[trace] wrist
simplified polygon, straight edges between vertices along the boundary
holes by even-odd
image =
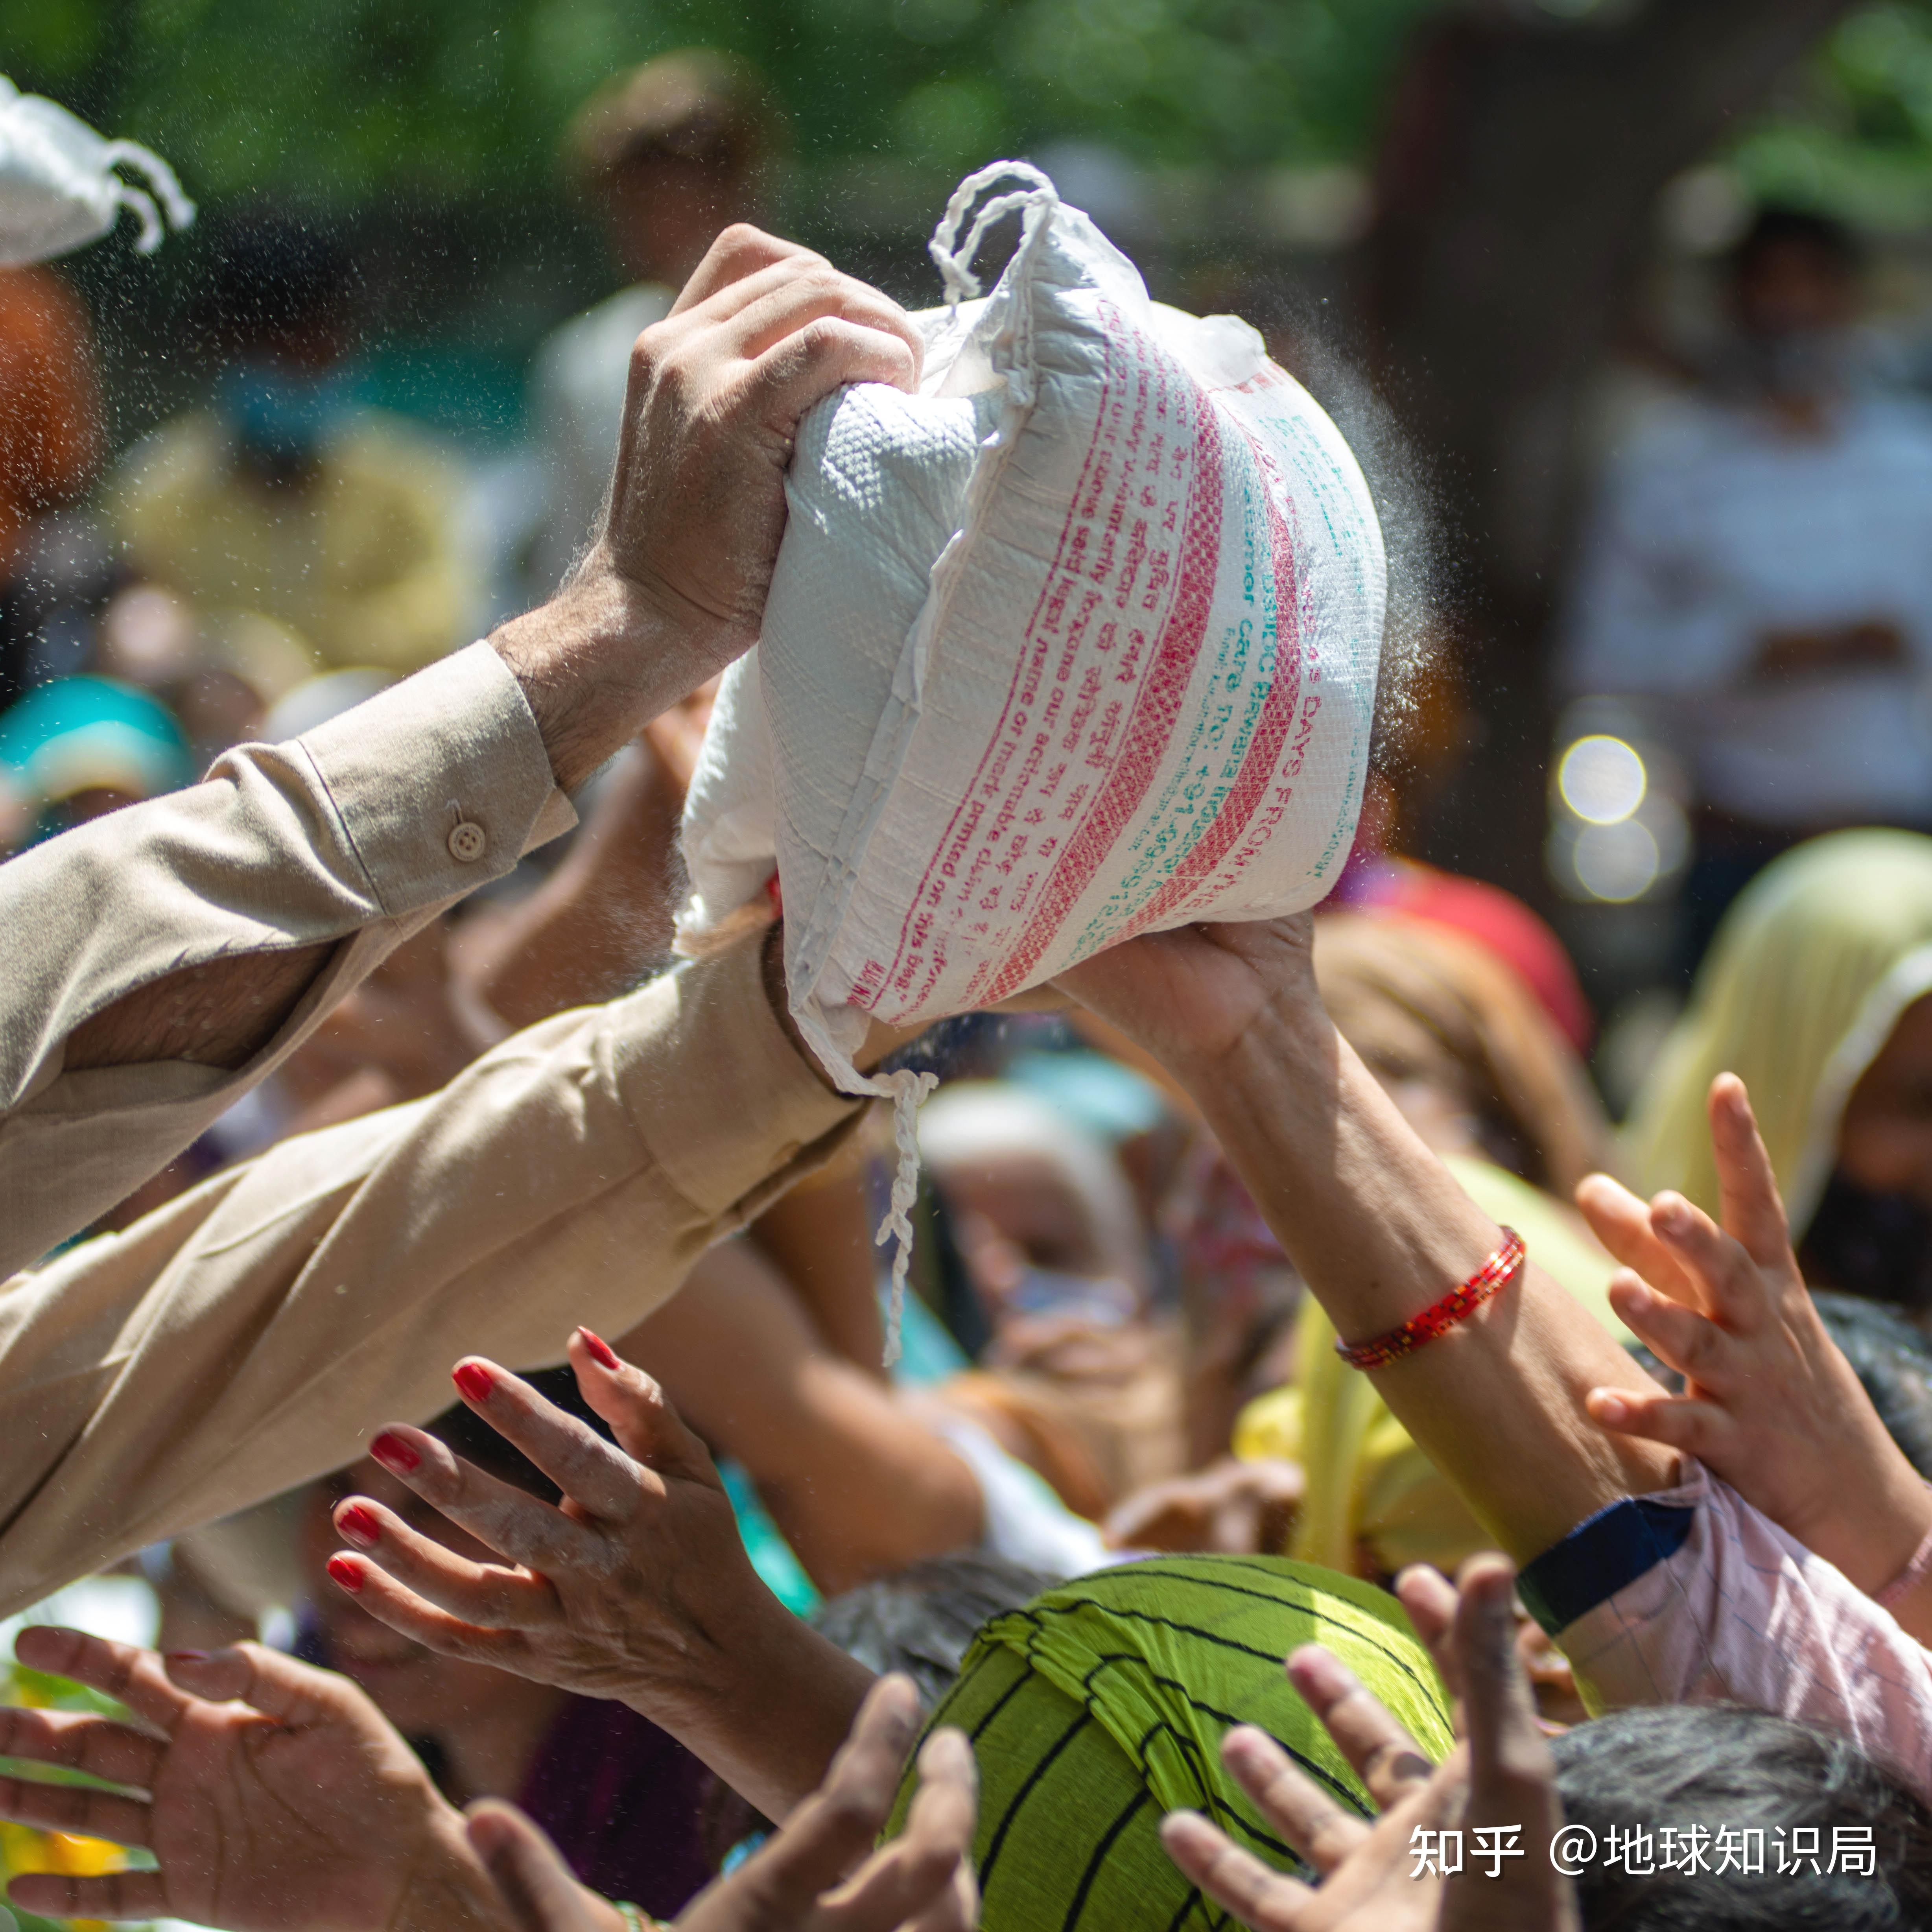
[[[1898,1586],[1900,1598],[1918,1594],[1920,1580],[1907,1580],[1906,1574],[1932,1534],[1932,1492],[1888,1440],[1886,1444],[1903,1467],[1888,1472],[1888,1480],[1870,1484],[1871,1460],[1852,1462],[1846,1469],[1847,1487],[1820,1498],[1814,1522],[1791,1531],[1796,1540],[1831,1562],[1862,1592],[1876,1598]],[[1862,1486],[1870,1502],[1854,1515],[1843,1507],[1845,1496],[1858,1494]]]
[[[1306,1000],[1274,998],[1259,1008],[1238,1031],[1222,1043],[1157,1054],[1210,1122],[1225,1121],[1238,1132],[1238,1123],[1264,1119],[1278,1132],[1284,1124],[1284,1102],[1294,1096],[1335,1092],[1338,1084],[1340,1037],[1320,999],[1312,993]]]
[[[784,930],[782,919],[766,928],[762,942],[761,968],[766,998],[777,1023],[796,1052],[828,1091],[843,1094],[803,1037],[790,1011],[784,961]],[[853,1057],[853,1065],[861,1072],[868,1072],[890,1054],[920,1036],[926,1028],[899,1028],[869,1018],[866,1037]]]
[[[502,1896],[469,1839],[461,1814],[439,1799],[439,1809],[428,1820],[417,1852],[406,1869],[384,1932],[518,1932]]]
[[[646,588],[597,561],[596,554],[549,602],[499,626],[488,640],[518,681],[544,742],[560,789],[574,790],[646,724],[704,682],[729,656],[710,626],[679,615]]]
[[[873,1680],[872,1673],[788,1611],[754,1577],[739,1598],[742,1613],[711,1634],[703,1664],[681,1674],[678,1683],[638,1684],[625,1693],[622,1700],[669,1732],[764,1814],[780,1821],[821,1781]]]

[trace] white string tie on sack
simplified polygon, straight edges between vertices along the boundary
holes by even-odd
[[[889,1369],[900,1359],[902,1352],[902,1332],[906,1282],[914,1234],[909,1214],[916,1198],[920,1158],[916,1130],[916,1112],[939,1083],[933,1072],[901,1070],[876,1076],[876,1084],[890,1092],[893,1102],[893,1123],[897,1157],[889,1209],[874,1238],[879,1246],[895,1240],[884,1364]]]
[[[1040,170],[1025,162],[1001,160],[968,176],[954,192],[928,244],[928,253],[940,276],[950,310],[956,310],[961,301],[976,297],[982,291],[971,265],[991,226],[1016,211],[1058,206],[1060,197],[1051,179]],[[998,182],[1015,178],[1031,184],[994,197],[980,208],[962,243],[958,238],[961,226],[978,195]]]

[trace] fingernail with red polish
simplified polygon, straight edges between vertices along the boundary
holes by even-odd
[[[587,1328],[579,1327],[578,1333],[586,1349],[596,1361],[608,1370],[615,1370],[622,1366],[620,1360],[608,1343]]]
[[[494,1391],[494,1381],[489,1370],[478,1363],[464,1362],[453,1371],[453,1380],[458,1390],[469,1400],[479,1402],[487,1400]]]
[[[370,1444],[370,1453],[375,1460],[395,1473],[405,1474],[413,1472],[419,1467],[421,1457],[409,1442],[392,1432],[385,1430],[376,1436]]]
[[[352,1593],[359,1593],[364,1586],[364,1578],[359,1565],[352,1559],[338,1555],[330,1558],[326,1566],[327,1574],[338,1586]]]
[[[381,1526],[370,1510],[359,1504],[352,1504],[341,1510],[335,1520],[339,1532],[350,1540],[367,1546],[373,1546],[379,1538]]]

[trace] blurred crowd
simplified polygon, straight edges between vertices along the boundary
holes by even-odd
[[[1198,1803],[1216,1828],[1285,1868],[1310,1827],[1222,1722],[1246,1718],[1352,1814],[1420,1804],[1342,1720],[1330,1664],[1280,1660],[1296,1642],[1339,1654],[1432,1760],[1454,1739],[1436,1664],[1473,1708],[1478,1610],[1501,1603],[1483,1682],[1532,1685],[1544,1727],[1577,1726],[1541,1774],[1572,1819],[1864,1832],[1918,1924],[1932,1905],[1932,1690],[1896,1689],[1924,1569],[1910,1541],[1793,1609],[1802,1527],[1754,1491],[1713,1433],[1693,1445],[1722,1481],[1699,1527],[1671,1530],[1726,1588],[1723,1556],[1780,1576],[1775,1611],[1751,1621],[1791,1681],[1732,1658],[1736,1629],[1661,1692],[1648,1730],[1602,1712],[1623,1696],[1608,1639],[1570,1642],[1586,1615],[1639,1622],[1624,1579],[1507,1581],[1471,1559],[1583,1534],[1544,1520],[1513,1483],[1565,1495],[1558,1432],[1512,1438],[1504,1412],[1554,1407],[1563,1377],[1517,1357],[1462,1388],[1371,1381],[1338,1354],[1320,1215],[1388,1216],[1446,1172],[1478,1214],[1522,1237],[1579,1360],[1599,1346],[1721,1409],[1734,1387],[1654,1305],[1713,1263],[1622,1235],[1597,1175],[1686,1204],[1771,1280],[1784,1250],[1738,1221],[1773,1183],[1822,1330],[1909,1472],[1932,1482],[1932,410],[1888,374],[1860,327],[1860,254],[1822,218],[1767,210],[1725,267],[1726,325],[1707,359],[1655,358],[1583,531],[1554,665],[1563,719],[1550,864],[1588,897],[1631,902],[1681,880],[1667,976],[1690,990],[1611,1119],[1592,1070],[1598,1016],[1550,924],[1520,898],[1403,849],[1414,817],[1391,778],[1314,926],[1312,971],[1335,1029],[1424,1156],[1270,1199],[1192,1075],[1106,1000],[950,1022],[912,1051],[941,1078],[918,1129],[922,1161],[903,1355],[882,1370],[882,1260],[895,1148],[876,1116],[790,1189],[685,1257],[686,1284],[608,1344],[580,1330],[571,1364],[516,1383],[560,1442],[640,1454],[626,1405],[652,1385],[682,1420],[651,1467],[710,1470],[731,1534],[692,1532],[652,1560],[734,1568],[741,1550],[762,1588],[865,1672],[901,1672],[981,1750],[979,1882],[989,1924],[1225,1923],[1208,1841],[1156,1835],[1159,1810]],[[542,602],[575,564],[602,512],[638,333],[663,316],[728,224],[758,218],[778,123],[755,76],[704,53],[620,76],[586,104],[566,143],[570,175],[604,218],[624,286],[544,342],[530,373],[529,422],[546,488],[541,512],[491,524],[460,458],[410,421],[368,406],[356,262],[322,226],[281,214],[230,223],[214,246],[183,347],[206,371],[205,400],[132,446],[115,449],[86,309],[56,269],[0,272],[0,853],[191,785],[234,746],[278,745],[341,719],[486,630],[508,608]],[[738,1868],[824,1774],[724,1774],[673,1694],[652,1714],[562,1670],[386,1616],[361,1558],[387,1538],[405,1582],[466,1575],[511,1549],[411,1479],[435,1443],[547,1520],[584,1521],[590,1506],[464,1380],[465,1400],[407,1437],[248,1510],[155,1542],[31,1615],[188,1658],[257,1637],[364,1692],[440,1802],[509,1799],[548,1834],[569,1873],[632,1916],[669,1918]],[[671,964],[678,830],[712,687],[701,685],[640,731],[577,794],[579,824],[434,915],[315,1024],[291,1055],[90,1229],[134,1252],[187,1196],[303,1137],[447,1094],[467,1071],[630,994]],[[297,1694],[264,1677],[194,1695],[43,1636],[25,1640],[12,1702],[44,1714],[0,1749],[59,1762],[53,1712],[101,1708],[62,1679],[111,1688],[151,1724]],[[124,1874],[108,1814],[7,1826],[0,1850],[16,1871]],[[1739,1075],[1762,1134],[1761,1172],[1712,1090]],[[1775,1730],[1697,1732],[1664,1724],[1716,1700]],[[1839,1702],[1816,1688],[1856,1632],[1864,1670]],[[478,1812],[479,1844],[533,1856],[514,1822]],[[1654,1766],[1704,1755],[1724,1775],[1654,1786]],[[1868,1598],[1918,1564],[1899,1628]],[[1662,1924],[1586,1889],[1589,1924]],[[140,1916],[192,1918],[192,1899],[130,1892]],[[1179,1771],[1150,1746],[1139,1759],[1118,1740],[1165,1726]]]

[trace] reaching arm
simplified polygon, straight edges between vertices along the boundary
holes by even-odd
[[[84,1244],[0,1293],[0,1387],[15,1433],[0,1468],[0,1615],[140,1547],[344,1466],[386,1417],[425,1420],[447,1404],[446,1364],[466,1346],[529,1366],[557,1359],[571,1321],[590,1320],[622,1334],[675,1291],[693,1260],[831,1151],[861,1112],[800,1054],[784,1015],[778,928],[766,940],[685,967],[609,1006],[565,1014],[502,1042],[430,1098],[281,1143],[252,1162],[226,1170],[119,1234]],[[874,1053],[898,1037],[880,1028]]]
[[[1498,1245],[1501,1234],[1423,1144],[1328,1019],[1316,992],[1306,917],[1258,924],[1192,928],[1139,939],[1092,958],[1062,980],[1069,991],[1160,1058],[1192,1094],[1295,1266],[1346,1340],[1359,1341],[1398,1326],[1468,1279]],[[1601,1435],[1584,1410],[1586,1395],[1599,1386],[1654,1392],[1652,1384],[1587,1312],[1541,1275],[1532,1257],[1516,1282],[1445,1335],[1375,1374],[1384,1401],[1514,1556],[1526,1561],[1610,1501],[1668,1486],[1676,1459],[1656,1445]]]
[[[641,336],[635,351],[608,516],[579,571],[550,603],[300,741],[228,754],[203,784],[79,828],[0,868],[0,910],[14,949],[0,1051],[0,1173],[8,1192],[0,1270],[27,1264],[94,1219],[175,1155],[292,1048],[320,1014],[434,910],[511,867],[524,850],[571,822],[562,794],[580,784],[642,725],[742,653],[755,637],[784,519],[783,472],[799,415],[846,381],[915,382],[920,338],[897,305],[792,244],[740,226],[723,233],[665,320]]]
[[[1610,1291],[1618,1316],[1688,1383],[1678,1396],[1606,1389],[1592,1393],[1589,1410],[1602,1426],[1691,1453],[1802,1545],[1826,1558],[1868,1595],[1888,1591],[1932,1532],[1932,1494],[1886,1430],[1858,1377],[1823,1325],[1792,1253],[1784,1206],[1742,1082],[1728,1074],[1714,1081],[1708,1106],[1721,1196],[1721,1226],[1679,1195],[1665,1192],[1646,1204],[1605,1175],[1591,1176],[1578,1190],[1578,1201],[1603,1243],[1626,1264]],[[1920,1575],[1887,1599],[1900,1624],[1922,1641],[1932,1636],[1932,1580]]]
[[[484,1662],[583,1694],[618,1698],[668,1730],[768,1816],[782,1820],[818,1784],[872,1682],[872,1674],[782,1606],[753,1571],[711,1458],[648,1377],[581,1329],[571,1340],[571,1360],[585,1400],[612,1427],[616,1447],[494,1364],[472,1358],[458,1365],[454,1379],[464,1401],[559,1484],[568,1506],[556,1509],[488,1477],[423,1431],[398,1426],[378,1435],[369,1452],[402,1482],[506,1559],[487,1565],[456,1557],[372,1498],[348,1498],[335,1511],[338,1528],[353,1546],[330,1561],[330,1576],[374,1615],[430,1650]]]

